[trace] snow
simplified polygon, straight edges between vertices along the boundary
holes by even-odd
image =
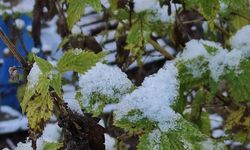
[[[40,49],[38,48],[32,47],[31,52],[35,54],[39,53],[40,51]]]
[[[1,66],[4,62],[4,59],[0,58],[0,64]]]
[[[74,36],[75,35],[81,34],[81,29],[78,25],[74,25],[72,29],[71,28],[71,32]]]
[[[38,63],[34,63],[32,68],[28,76],[27,77],[28,82],[27,85],[29,89],[34,89],[37,84],[38,84],[39,78],[42,73],[37,64]]]
[[[25,27],[25,23],[22,19],[18,18],[16,20],[15,18],[15,23],[16,27],[20,30]]]
[[[238,67],[241,62],[246,56],[240,50],[236,49],[234,49],[230,51],[226,49],[222,48],[222,47],[219,43],[211,42],[213,41],[199,40],[192,40],[188,42],[187,42],[183,52],[178,55],[178,59],[186,61],[192,60],[196,58],[201,57],[207,62],[208,62],[208,69],[209,69],[211,73],[211,77],[216,81],[218,81],[221,75],[225,74],[225,68],[232,69],[238,69]],[[186,64],[187,67],[195,77],[200,77],[203,73],[207,71],[205,67],[203,65],[202,67],[204,61],[200,60],[202,61],[196,61],[189,63]],[[205,46],[208,46],[213,48],[216,50],[213,52],[208,52]]]
[[[82,75],[80,75],[79,82],[80,90],[83,96],[83,102],[84,106],[88,106],[90,98],[93,92],[97,92],[104,95],[108,96],[109,98],[116,99],[116,98],[120,99],[123,94],[128,92],[132,85],[131,81],[127,78],[126,74],[121,71],[118,67],[112,67],[101,63],[97,63],[96,66],[92,67],[89,71]]]
[[[7,55],[11,52],[10,51],[8,48],[4,48],[3,51],[4,54]]]
[[[36,143],[37,147],[37,150],[43,150],[43,145],[47,142],[58,142],[60,140],[61,136],[61,128],[56,124],[58,123],[52,124],[50,123],[46,125],[42,135],[38,138]],[[32,150],[31,143],[31,141],[27,139],[25,143],[20,142],[18,143],[16,149],[14,150]]]
[[[24,13],[28,13],[32,11],[35,3],[35,0],[21,0],[17,5],[13,7],[13,11],[15,12]]]
[[[148,141],[150,141],[150,148],[151,146],[153,150],[157,150],[160,149],[159,145],[161,141],[161,131],[158,129],[153,130],[151,133],[149,133]]]
[[[83,113],[80,106],[78,101],[75,99],[76,91],[74,86],[72,85],[64,85],[63,88],[63,98],[65,102],[66,102],[68,107],[73,111],[79,114],[83,115]]]
[[[106,8],[110,8],[110,4],[108,0],[101,0],[101,4]]]
[[[144,11],[149,10],[153,10],[158,9],[155,7],[159,5],[159,4],[157,0],[134,0],[134,11],[138,13]]]
[[[220,129],[215,129],[217,130],[213,130],[212,133],[212,137],[215,138],[219,138],[223,136],[225,136],[225,132],[224,131]]]
[[[108,134],[105,133],[104,135],[105,137],[105,150],[116,150],[115,144],[116,146],[116,140],[108,135]]]
[[[158,123],[158,127],[163,131],[168,131],[166,130],[172,129],[176,126],[175,121],[179,119],[179,115],[175,113],[173,109],[170,106],[174,101],[178,95],[178,91],[179,83],[177,79],[178,72],[175,66],[174,62],[169,62],[155,74],[148,77],[143,81],[142,86],[139,87],[130,94],[126,95],[117,106],[117,110],[115,110],[115,120],[119,120],[126,116],[130,111],[135,110],[140,110],[143,114],[139,118],[133,117],[132,121],[140,120],[143,116],[147,118]]]
[[[62,130],[58,125],[57,123],[54,124],[50,123],[46,125],[43,131],[43,133],[41,137],[39,138],[42,138],[44,141],[49,142],[58,142],[56,141],[60,140],[61,136],[61,130]]]
[[[209,119],[210,117],[210,125],[212,129],[220,128],[221,127],[223,123],[223,119],[220,115],[216,114],[210,114]]]
[[[32,25],[27,25],[26,28],[27,31],[31,32],[32,30]]]
[[[244,52],[244,56],[245,55],[249,56],[250,54],[250,36],[249,38],[250,30],[250,25],[248,25],[241,28],[241,29],[237,31],[235,35],[231,37],[230,42],[230,43],[232,47],[233,48],[238,49]]]
[[[48,26],[48,27],[42,29],[41,32],[41,39],[42,47],[42,51],[47,52],[47,51],[51,51],[53,52],[57,50],[59,45],[60,45],[61,41],[62,40],[60,36],[57,32],[57,30],[56,21],[58,20],[58,16],[55,16],[51,21],[47,22]]]
[[[22,116],[22,114],[21,114],[17,111],[8,106],[1,106],[0,109],[1,113],[3,113],[9,116],[15,118],[13,119],[8,120],[0,121],[0,133],[3,134],[15,132],[19,130],[27,130],[28,128],[28,121],[26,117]]]
[[[168,12],[169,6],[164,5],[164,6],[161,7],[159,1],[155,0],[134,0],[134,10],[137,14],[138,13],[142,12],[147,11],[155,13],[155,15],[151,18],[153,19],[157,19],[162,21],[163,22],[173,22],[175,18],[175,14],[176,10],[180,8],[182,6],[178,4],[173,4],[171,1],[171,14],[168,14]]]

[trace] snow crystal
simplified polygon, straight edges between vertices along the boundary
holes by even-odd
[[[243,54],[249,56],[250,54],[250,36],[249,38],[250,32],[250,25],[248,25],[241,28],[241,29],[237,31],[235,35],[231,37],[230,42],[231,46],[236,49],[239,49],[245,53]]]
[[[28,76],[27,75],[28,84],[28,88],[30,89],[34,89],[34,87],[38,84],[39,78],[42,73],[37,64],[38,63],[34,63],[32,68]]]
[[[25,23],[22,19],[18,18],[19,19],[15,19],[15,24],[16,26],[20,31],[23,27],[24,29]]]
[[[72,29],[71,28],[71,33],[74,35],[82,34],[80,33],[82,32],[80,27],[78,25],[74,25]]]
[[[107,134],[106,133],[104,134],[105,138],[105,149],[108,150],[116,150],[115,146],[116,144],[116,143],[115,139],[111,137]]]
[[[93,92],[97,92],[101,94],[105,95],[111,98],[117,98],[119,99],[123,94],[128,92],[132,85],[131,81],[127,78],[126,74],[121,71],[118,67],[112,67],[101,63],[97,63],[96,65],[83,75],[80,75],[79,82],[80,89],[83,96],[84,96],[83,101],[84,106],[88,106],[90,98],[93,93]]]
[[[117,106],[115,113],[116,120],[120,120],[125,116],[132,110],[140,110],[143,114],[143,116],[157,122],[159,127],[162,131],[166,131],[175,127],[175,122],[179,117],[170,106],[174,101],[178,94],[178,88],[179,84],[176,78],[178,73],[174,63],[173,62],[169,62],[161,69],[157,73],[146,78],[140,87],[132,92],[131,94],[127,94],[121,101]],[[137,118],[138,121],[141,117]],[[135,121],[136,117],[132,120]]]

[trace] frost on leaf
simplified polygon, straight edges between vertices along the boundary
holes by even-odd
[[[117,109],[115,112],[116,125],[122,126],[123,119],[125,119],[132,123],[139,121],[144,120],[148,122],[155,122],[158,127],[163,131],[167,131],[176,128],[176,121],[181,117],[175,113],[173,109],[170,107],[173,103],[178,95],[178,84],[177,75],[178,73],[174,63],[167,63],[167,64],[155,74],[151,76],[146,78],[142,84],[142,86],[135,90],[130,94],[123,97],[120,103],[118,103]]]
[[[102,111],[105,105],[107,104],[118,103],[122,96],[123,95],[131,90],[132,85],[131,81],[127,78],[126,74],[121,71],[118,67],[112,67],[101,63],[97,63],[95,67],[92,68],[84,74],[80,76],[79,82],[80,90],[82,96],[81,98],[83,102],[83,107],[87,109],[90,112],[95,114],[93,115],[99,115]]]

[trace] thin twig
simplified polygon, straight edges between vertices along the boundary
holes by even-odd
[[[9,49],[19,62],[25,69],[29,69],[29,65],[28,64],[25,60],[19,53],[15,46],[5,34],[2,29],[1,27],[0,29],[0,37],[2,40],[6,45]]]
[[[173,60],[175,57],[170,54],[156,42],[154,40],[150,39],[147,41],[157,50],[163,55],[166,59]]]

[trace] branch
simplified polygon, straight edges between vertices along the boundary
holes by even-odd
[[[2,29],[1,27],[0,30],[0,37],[6,46],[8,47],[11,52],[19,62],[26,70],[27,68],[28,70],[29,66],[28,64],[25,60],[19,53],[15,46],[5,34]]]
[[[173,60],[175,57],[170,54],[156,42],[154,40],[150,39],[147,41],[157,50],[167,59],[169,60]]]

